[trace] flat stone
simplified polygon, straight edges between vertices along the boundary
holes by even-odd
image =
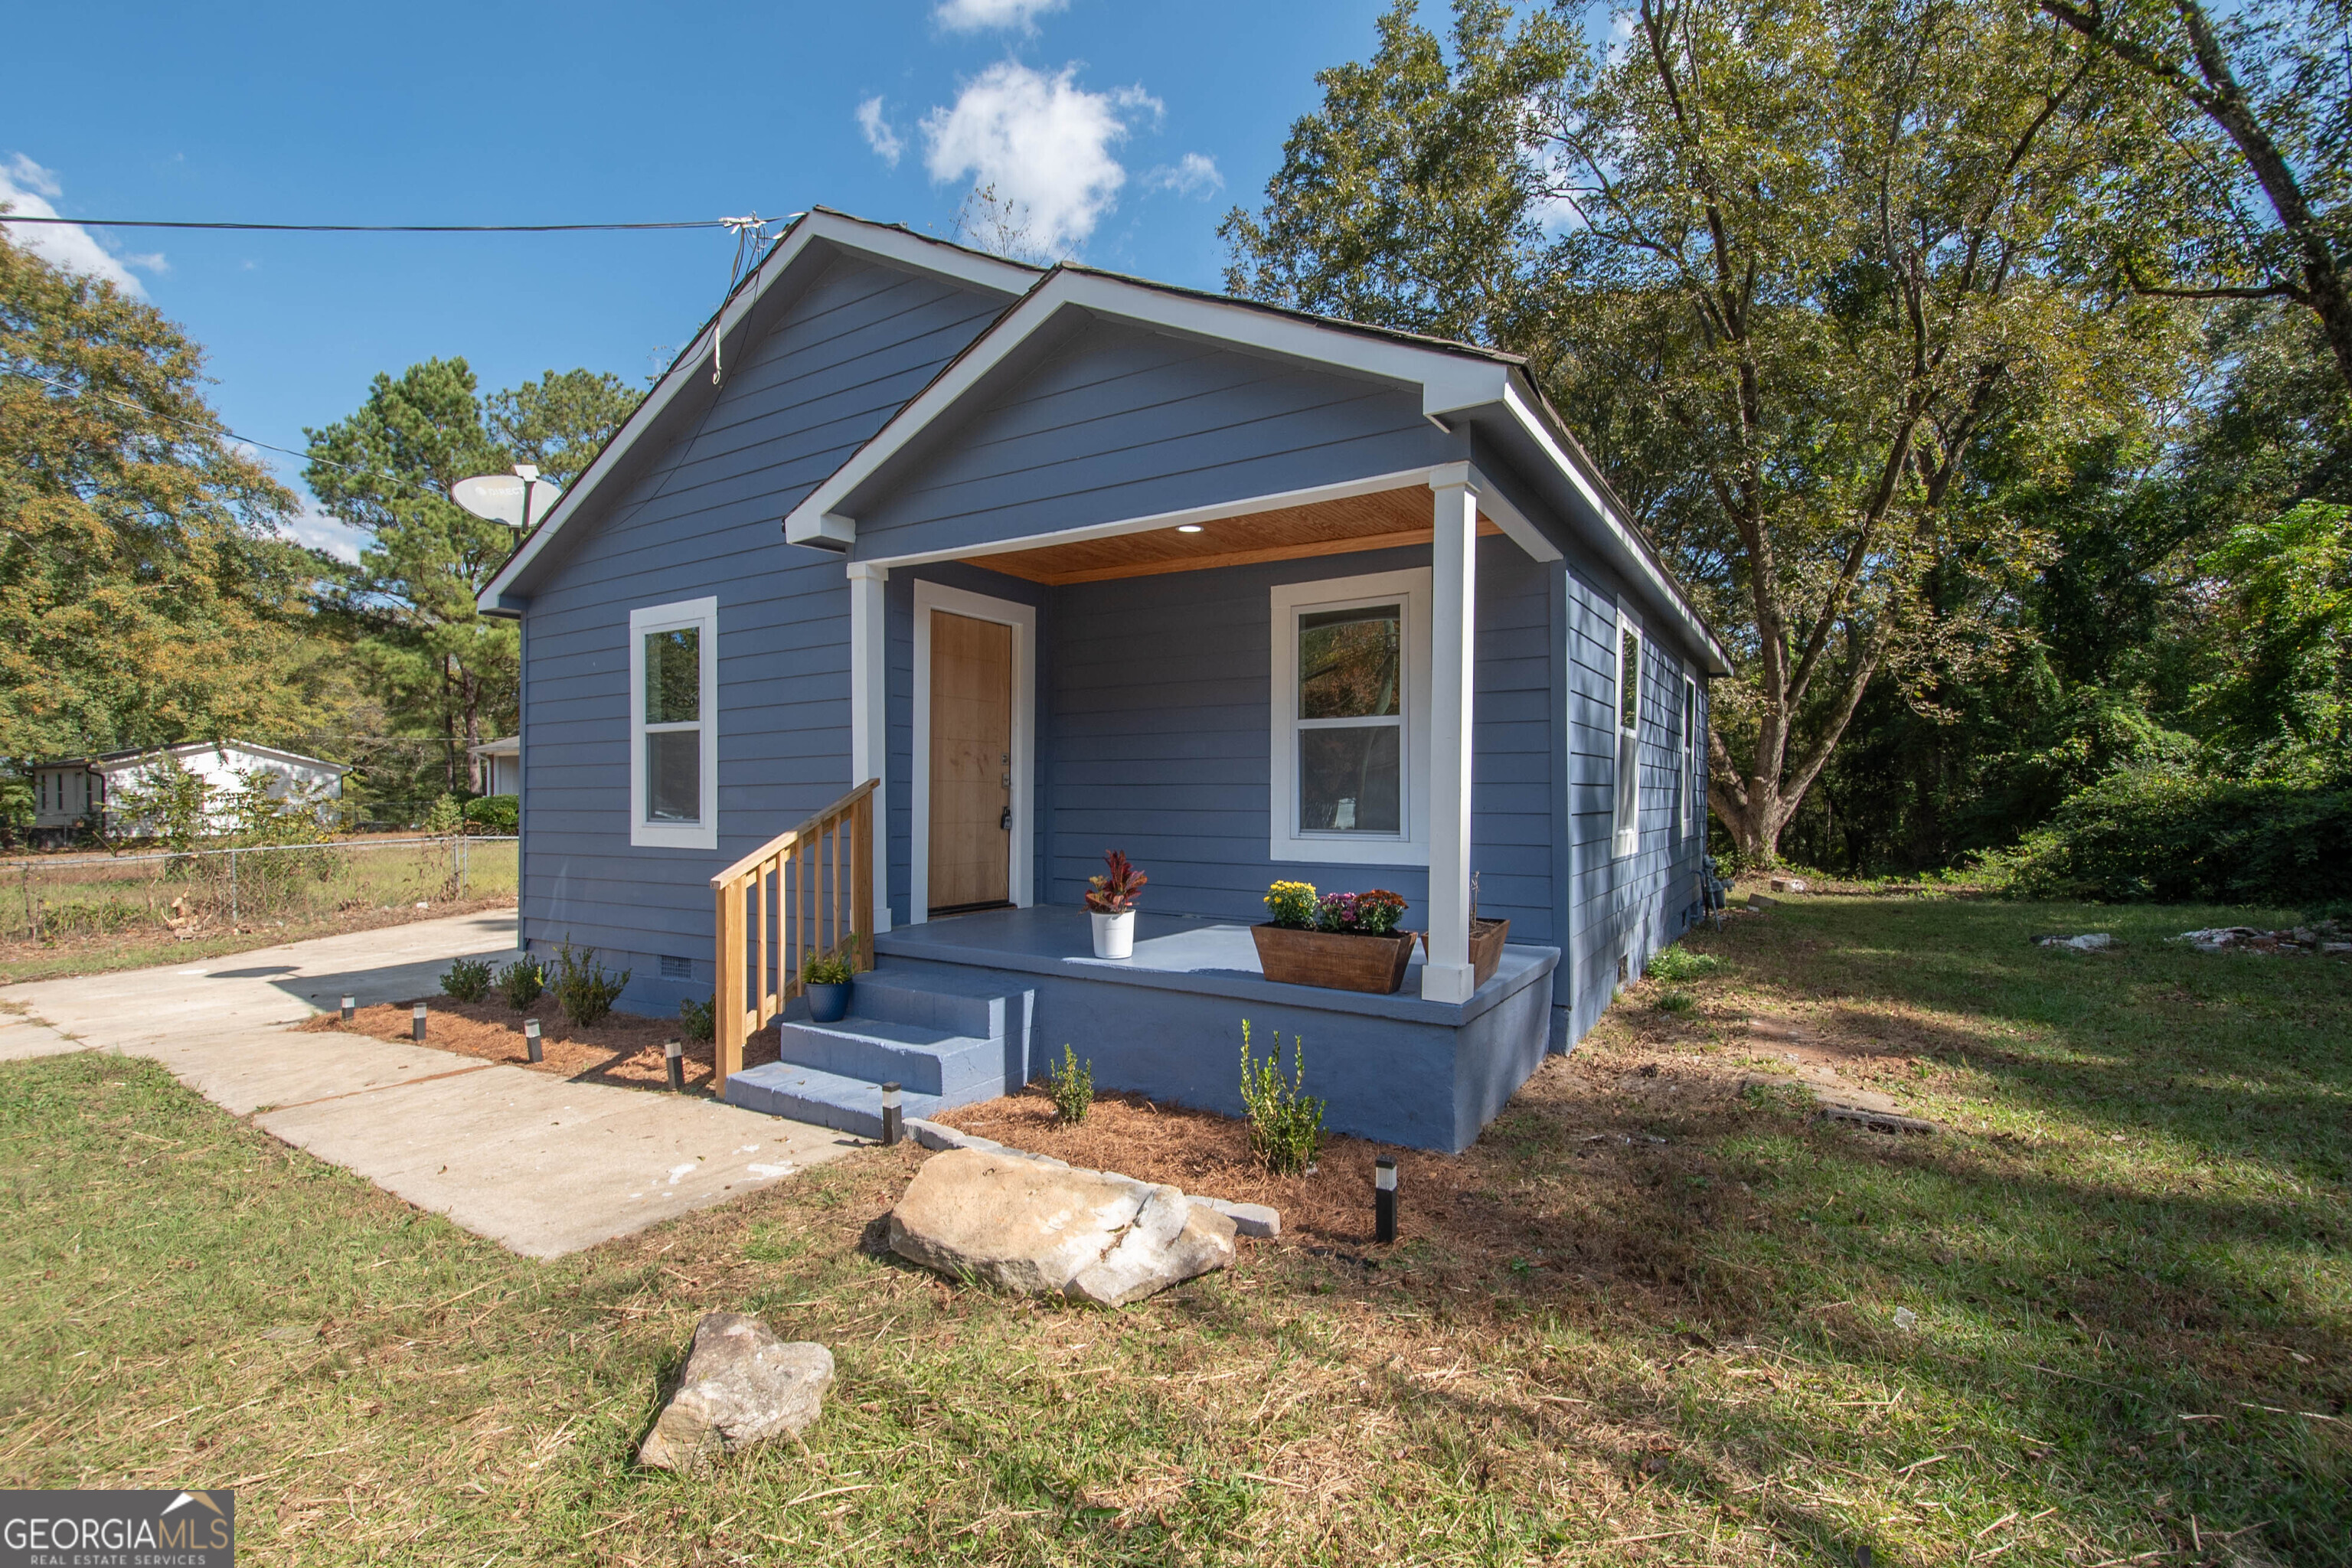
[[[720,1454],[736,1452],[783,1434],[796,1437],[816,1420],[835,1376],[834,1358],[824,1345],[806,1342],[786,1342],[756,1317],[724,1312],[706,1314],[698,1324],[678,1385],[638,1450],[639,1465],[682,1471],[700,1468]]]
[[[1274,1239],[1279,1237],[1281,1226],[1279,1212],[1272,1206],[1259,1204],[1195,1196],[1190,1200],[1196,1205],[1203,1205],[1232,1220],[1239,1235],[1257,1239]]]
[[[1747,901],[1749,908],[1761,910],[1773,907],[1780,901],[1762,893],[1751,892],[1748,897]]]
[[[1236,1222],[1205,1205],[1195,1205],[1175,1187],[1045,1163],[1013,1153],[965,1148],[941,1152],[926,1162],[890,1215],[890,1247],[898,1255],[951,1278],[974,1279],[1018,1294],[1057,1295],[1118,1308],[1234,1261]]]

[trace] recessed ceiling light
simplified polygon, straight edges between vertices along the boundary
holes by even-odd
[[[1195,534],[1203,531],[1202,525],[1179,525],[1175,531],[1181,533]]]

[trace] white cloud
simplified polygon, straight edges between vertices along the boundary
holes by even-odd
[[[903,141],[884,115],[882,97],[878,96],[861,101],[856,110],[856,120],[871,149],[889,165],[896,168],[903,151]]]
[[[1198,153],[1187,153],[1175,165],[1156,167],[1145,178],[1151,188],[1167,190],[1181,195],[1207,197],[1223,189],[1224,182],[1213,158]]]
[[[161,253],[119,257],[79,225],[24,224],[5,224],[12,241],[66,270],[110,281],[131,295],[143,297],[145,290],[129,268],[164,271],[166,263]],[[19,152],[0,164],[0,201],[8,204],[14,212],[29,216],[52,217],[58,216],[49,198],[60,197],[63,189],[55,174]]]
[[[970,178],[976,186],[992,186],[998,198],[1017,209],[1035,247],[1059,254],[1085,240],[1113,204],[1128,175],[1110,150],[1127,135],[1131,118],[1161,112],[1163,105],[1139,87],[1095,94],[1074,85],[1075,66],[1051,75],[1007,60],[992,66],[967,84],[952,106],[934,108],[922,121],[929,173],[940,183]]]
[[[321,510],[314,500],[304,495],[299,511],[285,524],[287,532],[297,543],[321,551],[347,563],[357,563],[365,538],[362,531]]]
[[[949,30],[966,32],[994,28],[1016,27],[1025,32],[1034,31],[1035,16],[1062,9],[1067,0],[941,0],[933,12],[934,19]]]

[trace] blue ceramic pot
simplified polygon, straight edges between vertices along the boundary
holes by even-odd
[[[806,985],[811,1021],[818,1023],[838,1022],[846,1016],[855,982],[813,983]]]

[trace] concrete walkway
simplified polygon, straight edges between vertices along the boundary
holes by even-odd
[[[346,1034],[289,1032],[291,1026],[353,994],[361,1005],[433,995],[452,958],[514,956],[514,916],[499,913],[456,917],[238,953],[196,963],[0,987],[0,1061],[93,1047],[153,1058],[205,1097],[295,1146],[362,1174],[405,1200],[530,1257],[556,1257],[768,1184],[859,1145],[841,1133],[702,1100],[571,1080],[440,1050]]]

